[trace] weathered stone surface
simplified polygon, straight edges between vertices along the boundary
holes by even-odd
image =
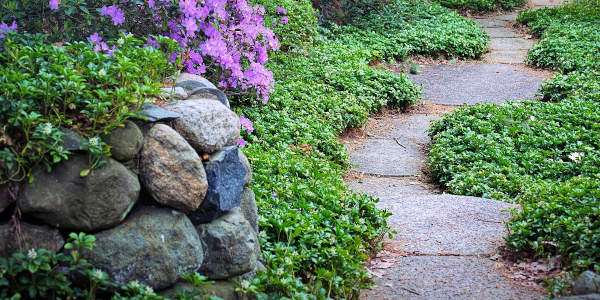
[[[497,104],[503,104],[509,100],[516,101],[526,99],[533,99],[543,80],[543,76],[533,74],[523,67],[519,66],[496,64],[478,64],[452,65],[439,65],[423,66],[421,75],[408,75],[413,81],[424,85],[423,102],[449,105],[471,105],[486,102]],[[497,40],[512,40],[500,38],[492,40],[492,47]],[[507,48],[503,50],[511,51],[520,49]],[[523,49],[529,49],[528,45]]]
[[[196,88],[208,88],[217,89],[215,85],[203,77],[199,75],[195,75],[190,73],[183,73],[175,80],[175,87],[181,87],[185,89],[190,91]]]
[[[362,290],[360,299],[438,299],[449,300],[460,299],[533,300],[541,299],[542,295],[537,291],[519,287],[502,275],[502,270],[498,267],[496,262],[487,258],[464,256],[410,256],[406,257],[398,256],[387,261],[393,264],[390,268],[376,270],[381,276],[373,278],[377,286],[372,290]]]
[[[205,260],[198,272],[212,279],[224,279],[252,271],[255,267],[257,262],[256,243],[258,243],[255,233],[250,225],[237,207],[220,218],[210,223],[195,226],[205,249]]]
[[[61,136],[62,140],[62,142],[58,144],[63,147],[64,150],[71,151],[79,151],[84,144],[85,138],[84,138],[80,135],[72,130],[67,128],[62,127],[61,126],[60,131],[64,134]]]
[[[102,140],[112,147],[111,150],[112,157],[120,161],[127,161],[133,159],[142,147],[143,137],[141,130],[136,124],[130,121],[126,121],[123,123],[124,127],[118,127],[112,131],[109,135],[103,136]]]
[[[186,100],[164,106],[164,107],[181,115],[181,117],[173,121],[173,128],[181,134],[192,146],[196,151],[206,153],[212,153],[226,146],[232,146],[237,144],[239,137],[241,127],[239,117],[232,111],[218,101],[214,100]]]
[[[8,183],[4,184],[0,184],[0,213],[1,213],[13,203],[15,202],[15,198],[18,193],[18,189],[19,185],[17,184],[11,183]]]
[[[151,122],[168,121],[176,119],[180,117],[180,114],[164,109],[159,106],[152,104],[145,104],[139,114],[146,117],[146,121]]]
[[[255,267],[252,271],[236,276],[232,277],[233,280],[238,280],[236,281],[240,282],[244,280],[250,280],[254,279],[259,271],[265,271],[267,270],[263,263],[259,261],[257,261],[257,263]]]
[[[217,100],[230,109],[230,105],[226,94],[222,91],[218,89],[203,87],[199,87],[194,89],[189,92],[190,96],[188,98],[189,100],[196,99],[202,99]]]
[[[141,164],[141,179],[153,198],[158,202],[186,212],[190,212],[197,209],[204,199],[208,188],[207,177],[201,159],[191,146],[174,130],[165,124],[157,124],[150,129],[144,142]]]
[[[44,167],[37,168],[33,174],[35,179],[33,183],[26,185],[18,201],[18,205],[23,213],[38,218],[50,225],[72,230],[90,231],[112,227],[122,221],[138,199],[140,190],[140,185],[136,176],[121,164],[110,158],[105,158],[106,164],[100,168],[92,171],[85,177],[80,177],[80,172],[89,167],[88,154],[78,154],[73,156],[67,161],[55,165],[49,174]]]
[[[220,151],[210,156],[209,161],[205,162],[204,166],[208,180],[208,188],[206,196],[199,208],[188,215],[194,224],[207,223],[221,216],[226,212],[240,205],[241,197],[245,181],[246,172],[244,167],[239,160],[238,149],[235,145],[231,147],[227,147]]]
[[[177,293],[180,291],[185,292],[202,291],[206,295],[205,299],[212,295],[216,296],[224,300],[245,300],[253,298],[240,292],[235,291],[239,286],[237,283],[231,280],[220,280],[213,283],[213,284],[197,287],[193,286],[191,283],[185,282],[179,282],[174,286],[159,293],[162,296],[171,299],[176,299]]]
[[[174,284],[182,273],[192,273],[200,267],[204,258],[203,248],[195,229],[187,217],[182,213],[172,209],[149,206],[142,206],[135,209],[123,223],[114,228],[96,233],[96,246],[90,251],[86,251],[83,256],[87,259],[96,267],[108,273],[110,277],[120,285],[124,284],[132,280],[137,280],[156,289],[166,288]]]
[[[600,275],[597,275],[593,272],[588,270],[580,274],[580,275],[574,283],[572,290],[572,294],[577,295],[600,293]]]
[[[164,87],[166,88],[162,88],[161,96],[167,98],[171,98],[181,100],[185,99],[189,96],[188,95],[184,88],[180,87]]]
[[[63,246],[65,242],[57,229],[46,226],[35,225],[20,221],[20,231],[21,235],[17,235],[14,227],[10,223],[8,224],[0,225],[0,257],[8,257],[17,252],[26,252],[31,249],[46,249],[55,253],[59,251]]]
[[[245,186],[248,186],[252,179],[252,171],[250,163],[248,159],[245,155],[241,150],[238,150],[239,159],[240,161],[243,165],[246,170],[245,182]]]
[[[243,191],[240,204],[240,209],[246,219],[250,224],[256,233],[258,234],[258,216],[257,205],[255,199],[255,195],[252,189],[246,187]]]
[[[554,298],[557,300],[600,300],[600,294],[595,293],[595,294],[578,295],[562,297]]]

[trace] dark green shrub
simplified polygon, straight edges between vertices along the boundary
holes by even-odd
[[[338,27],[333,25],[327,35],[334,39],[346,44],[358,42],[371,52],[372,59],[387,60],[402,60],[408,55],[419,55],[434,56],[443,55],[467,58],[477,58],[487,51],[488,36],[473,21],[463,17],[437,4],[418,1],[394,0],[385,7],[380,14],[371,14],[358,19],[350,26]]]
[[[377,12],[378,12],[390,2],[386,0],[312,0],[313,5],[319,12],[321,22],[333,22],[339,25],[344,25],[353,23],[357,19],[363,16]]]
[[[458,9],[464,9],[477,12],[482,12],[491,11],[497,9],[502,9],[507,10],[524,5],[526,1],[524,0],[435,0],[435,2],[439,3],[444,6],[449,8]]]
[[[317,12],[313,8],[310,0],[280,0],[276,1],[268,0],[254,0],[253,3],[263,6],[266,12],[264,16],[265,21],[265,25],[272,29],[275,33],[279,40],[282,50],[294,48],[310,47],[314,41],[318,38],[318,27]],[[277,11],[278,6],[285,9],[287,13],[285,15]],[[281,24],[282,17],[286,17],[289,21],[285,24]]]

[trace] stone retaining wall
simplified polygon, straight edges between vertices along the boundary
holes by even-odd
[[[112,158],[105,158],[105,164],[83,177],[79,173],[90,166],[88,154],[78,151],[83,139],[73,132],[65,129],[64,147],[75,152],[69,160],[55,165],[50,173],[42,167],[34,171],[34,182],[24,185],[16,204],[23,216],[18,237],[11,225],[0,225],[0,256],[10,256],[13,252],[36,248],[45,248],[55,252],[62,251],[65,233],[81,231],[96,235],[96,247],[82,255],[98,268],[108,273],[112,280],[124,284],[135,279],[158,290],[167,290],[178,283],[180,273],[198,272],[217,282],[213,290],[223,298],[237,298],[231,278],[250,278],[257,269],[264,268],[259,262],[260,250],[258,239],[257,209],[253,192],[247,187],[251,179],[251,170],[248,160],[237,147],[240,131],[240,118],[231,111],[226,95],[203,77],[183,73],[177,80],[174,88],[165,88],[164,96],[179,100],[161,106],[145,104],[142,114],[145,120],[131,120],[101,139],[112,146]]]

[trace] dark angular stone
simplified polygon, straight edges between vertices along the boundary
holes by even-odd
[[[208,181],[208,190],[205,199],[197,210],[188,215],[194,225],[198,224],[207,223],[223,215],[228,211],[240,205],[241,198],[246,176],[246,170],[239,159],[237,146],[226,147],[212,155],[209,160],[204,165]]]
[[[150,122],[167,121],[177,119],[181,116],[178,113],[164,109],[159,106],[152,104],[144,104],[143,108],[140,112],[140,115],[147,117],[146,121]]]

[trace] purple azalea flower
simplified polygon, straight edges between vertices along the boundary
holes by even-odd
[[[243,139],[238,139],[238,144],[237,142],[238,147],[243,147],[247,144],[246,143]]]
[[[59,9],[58,8],[59,4],[59,0],[50,0],[49,3],[50,9],[53,10]]]
[[[289,19],[288,21],[288,17],[285,16],[281,18],[281,23],[284,24],[288,23]]]
[[[113,5],[106,7],[108,6],[103,6],[101,9],[101,16],[109,15],[111,18],[115,26],[117,26],[124,23],[124,14],[120,8],[113,4]]]
[[[277,8],[277,12],[283,15],[287,15],[287,10],[279,6]]]
[[[148,7],[150,8],[154,8],[155,4],[155,1],[153,0],[148,0]]]
[[[160,45],[157,40],[152,39],[149,35],[147,38],[147,46],[152,47],[156,49],[159,49],[160,47]]]
[[[242,115],[240,115],[240,121],[241,125],[248,133],[252,133],[254,131],[253,124],[250,120],[246,118]]]
[[[102,40],[102,36],[101,38],[97,32],[95,32],[95,33],[89,36],[89,40],[90,39],[92,43],[97,44],[101,42]]]

